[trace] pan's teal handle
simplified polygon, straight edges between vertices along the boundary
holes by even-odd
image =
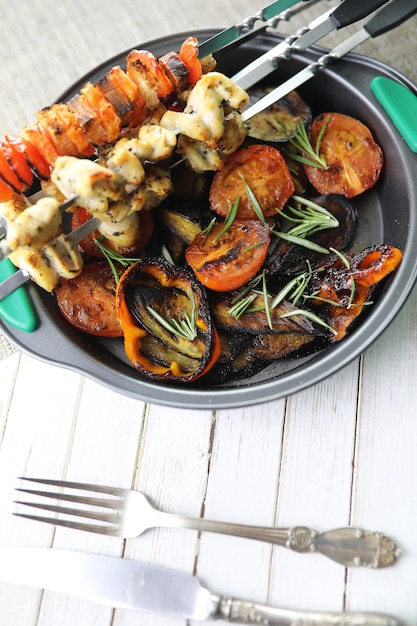
[[[370,86],[373,93],[385,110],[409,147],[413,152],[417,152],[417,96],[406,86],[394,80],[381,76],[373,79]]]
[[[39,327],[39,318],[29,294],[26,286],[21,286],[13,292],[8,295],[0,301],[0,316],[9,324],[20,330],[27,332],[33,332]],[[16,270],[16,268],[9,259],[0,260],[0,282],[12,275]]]

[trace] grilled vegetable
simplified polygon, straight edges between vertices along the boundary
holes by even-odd
[[[268,223],[253,219],[244,220],[240,219],[233,222],[230,226],[220,223],[214,225],[209,232],[203,232],[197,235],[185,252],[186,259],[200,282],[210,289],[223,292],[235,289],[245,284],[258,273],[267,255],[270,239],[270,232]]]
[[[242,149],[230,156],[223,168],[216,173],[210,191],[210,205],[215,212],[224,217],[228,214],[229,208],[239,197],[238,218],[255,218],[256,214],[251,199],[248,195],[247,186],[251,189],[265,217],[274,216],[281,210],[295,189],[290,172],[281,153],[276,149],[267,145],[253,145]]]
[[[321,194],[332,193],[339,193],[349,198],[353,198],[374,186],[380,176],[384,159],[382,149],[376,142],[367,126],[358,120],[346,115],[338,113],[324,113],[315,118],[310,130],[310,140],[312,145],[316,145],[319,135],[323,132],[320,142],[319,153],[326,163],[326,167],[317,167],[313,165],[305,165],[304,169],[313,187]]]
[[[117,316],[115,304],[116,282],[110,265],[105,261],[96,261],[85,265],[81,274],[73,280],[64,280],[56,290],[57,301],[60,312],[69,323],[81,331],[92,335],[110,337],[122,337],[121,327]],[[116,264],[120,275],[123,270],[122,266]]]
[[[356,210],[350,201],[342,195],[329,194],[313,199],[313,202],[329,211],[337,220],[338,226],[318,231],[307,238],[325,249],[332,248],[341,251],[347,248],[352,241],[356,230],[357,220]],[[278,239],[277,245],[272,246],[265,265],[271,275],[293,276],[306,271],[308,262],[313,269],[322,263],[325,256],[323,253],[283,239]]]
[[[256,335],[273,333],[278,334],[293,334],[306,336],[313,339],[319,332],[316,326],[304,315],[297,313],[298,309],[287,301],[283,301],[277,307],[272,307],[272,296],[267,296],[268,313],[265,307],[265,300],[263,295],[257,294],[251,303],[250,307],[240,315],[234,315],[232,307],[240,292],[234,292],[214,297],[212,303],[212,310],[216,325],[221,329],[231,332],[242,332]]]
[[[164,225],[176,236],[183,242],[190,245],[197,235],[198,235],[209,225],[212,215],[207,209],[194,208],[192,204],[182,201],[174,200],[172,208],[169,203],[159,210],[158,215]]]
[[[190,272],[173,266],[163,259],[153,259],[132,265],[122,276],[118,284],[116,299],[118,316],[124,335],[125,350],[130,361],[137,370],[146,377],[155,380],[190,382],[195,380],[210,370],[220,356],[220,341],[212,321],[205,291]]]
[[[248,136],[260,140],[268,142],[286,142],[288,134],[293,135],[294,129],[298,127],[301,123],[307,127],[311,124],[312,118],[312,112],[310,108],[297,92],[294,91],[289,94],[249,120],[244,125]],[[248,91],[250,99],[250,104],[253,104],[273,89],[271,88],[262,89],[256,88]]]
[[[310,284],[311,302],[330,326],[334,329],[333,342],[340,341],[346,334],[353,323],[363,311],[364,307],[371,297],[374,287],[398,266],[402,258],[402,252],[396,247],[382,244],[368,248],[357,254],[345,253],[342,259],[339,255],[331,255],[323,265],[313,274]]]

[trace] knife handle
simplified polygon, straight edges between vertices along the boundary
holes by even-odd
[[[371,37],[376,37],[396,27],[408,19],[408,18],[417,13],[417,2],[414,0],[392,0],[387,6],[382,9],[372,18],[368,21],[364,27]]]
[[[322,626],[367,626],[403,626],[403,622],[395,617],[386,614],[365,612],[323,612],[282,609],[254,602],[231,598],[220,598],[216,614],[212,617],[233,623],[256,624],[266,624],[270,626]]]
[[[329,16],[331,20],[335,25],[337,29],[343,28],[356,22],[366,17],[383,5],[386,4],[387,0],[344,0]]]

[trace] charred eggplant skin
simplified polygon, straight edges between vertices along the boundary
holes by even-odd
[[[180,382],[192,382],[207,372],[220,357],[220,340],[213,324],[205,290],[188,270],[174,266],[162,258],[152,258],[135,264],[126,270],[119,281],[116,294],[117,312],[124,336],[125,351],[132,365],[145,377],[155,381]],[[195,327],[195,336],[187,337],[173,332],[160,323],[160,319],[180,319],[186,315],[192,320]],[[154,312],[160,317],[155,317]]]
[[[357,212],[351,201],[339,194],[326,194],[312,199],[313,202],[327,209],[339,222],[339,227],[319,231],[310,238],[313,242],[325,248],[331,248],[341,251],[346,250],[353,240],[357,226]],[[307,270],[308,264],[313,268],[318,267],[323,263],[324,255],[296,244],[281,240],[269,255],[265,264],[270,275],[285,276],[294,276]]]

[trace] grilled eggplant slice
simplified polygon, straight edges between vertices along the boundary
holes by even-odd
[[[184,243],[189,245],[202,230],[207,227],[213,215],[208,208],[197,208],[194,202],[191,203],[177,199],[175,205],[168,203],[164,205],[158,213],[160,219],[165,226]]]
[[[352,203],[342,195],[334,194],[327,194],[313,199],[313,202],[327,209],[340,222],[338,227],[320,231],[311,236],[310,240],[326,249],[331,247],[336,250],[343,251],[349,246],[353,239],[357,224],[357,213]],[[308,263],[314,268],[319,266],[323,262],[326,255],[309,249],[303,246],[286,241],[281,239],[275,246],[271,245],[269,254],[265,266],[271,275],[286,276],[294,276],[308,270]]]
[[[271,328],[265,309],[264,295],[256,295],[248,309],[238,316],[233,315],[231,309],[238,294],[237,291],[213,297],[211,308],[217,328],[232,332],[241,332],[256,335],[273,333],[277,334],[305,334],[313,337],[321,333],[313,323],[304,315],[296,313],[297,309],[289,301],[284,301],[270,310]],[[268,306],[271,307],[272,297],[268,295]],[[281,317],[285,314],[289,317]]]
[[[249,120],[244,125],[248,136],[262,141],[271,142],[286,142],[288,135],[293,136],[294,130],[301,125],[309,127],[312,121],[312,110],[301,97],[297,92],[294,91],[289,94]],[[248,90],[250,100],[250,104],[253,104],[273,89],[271,88],[257,88]]]
[[[184,269],[173,266],[162,258],[155,258],[132,265],[124,274],[118,284],[116,299],[118,316],[124,334],[125,350],[130,361],[138,371],[146,377],[155,380],[190,382],[206,373],[218,359],[220,354],[220,341],[212,321],[205,291],[191,273]]]

